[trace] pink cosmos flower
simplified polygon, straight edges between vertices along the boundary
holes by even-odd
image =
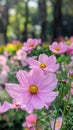
[[[67,48],[66,44],[61,42],[62,43],[53,42],[52,45],[49,45],[49,49],[54,53],[58,54],[62,54],[66,52]]]
[[[56,123],[55,120],[52,120],[51,122],[51,126],[52,130],[54,129],[54,124],[55,126],[55,130],[60,130],[60,129],[62,125],[62,119],[63,121],[62,117],[58,117],[56,120]]]
[[[26,120],[23,124],[23,127],[25,127],[25,126],[29,128],[35,126],[37,119],[37,115],[35,114],[31,114],[27,116],[26,115]]]
[[[59,64],[56,64],[56,57],[53,55],[49,56],[49,57],[45,54],[40,54],[39,57],[38,61],[33,58],[29,58],[28,61],[28,62],[30,66],[30,68],[34,68],[32,69],[37,68],[38,68],[46,72],[56,72],[58,70],[59,66]]]
[[[24,73],[26,72],[22,70],[16,73],[18,74],[16,75],[18,80],[19,84],[6,84],[6,89],[7,91],[13,99],[16,99],[19,103],[20,101],[20,105],[25,109],[24,105],[25,106],[31,111],[33,111],[35,109],[42,109],[45,105],[46,107],[48,103],[49,104],[54,101],[56,97],[58,94],[58,92],[54,92],[53,90],[55,89],[57,84],[57,80],[56,75],[51,73],[49,74],[44,75],[42,71],[38,69],[33,69],[35,70],[31,70],[28,74]]]
[[[69,39],[72,44],[73,42],[73,36],[71,36],[70,39]]]
[[[0,103],[0,114],[7,112],[10,108],[7,102],[6,101],[1,105]]]
[[[23,59],[22,58],[22,57],[26,57],[27,55],[25,51],[22,50],[24,49],[21,49],[17,51],[16,54],[16,58],[19,60]]]
[[[36,39],[29,38],[27,41],[27,42],[24,43],[24,47],[23,48],[25,52],[26,50],[29,54],[35,47],[36,49],[36,47],[39,43],[40,42]]]
[[[73,55],[73,44],[69,44],[71,45],[67,45],[67,54],[72,55]]]
[[[7,58],[5,56],[1,55],[0,56],[0,65],[5,65],[7,61]]]

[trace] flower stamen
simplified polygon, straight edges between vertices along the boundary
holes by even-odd
[[[34,47],[34,44],[32,43],[29,44],[30,47]]]
[[[60,48],[58,47],[55,48],[56,51],[60,51]]]
[[[46,64],[42,63],[41,65],[40,63],[40,68],[46,68]]]
[[[29,92],[32,94],[36,94],[38,91],[38,87],[37,86],[33,84],[34,85],[30,85],[29,88]]]
[[[35,124],[35,120],[31,120],[31,124]]]
[[[60,127],[61,124],[60,121],[56,121],[55,125],[56,127]]]

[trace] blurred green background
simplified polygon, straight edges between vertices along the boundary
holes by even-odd
[[[15,39],[20,40],[23,42],[24,41],[29,37],[43,38],[41,39],[44,41],[52,40],[60,36],[72,36],[73,34],[73,0],[0,0],[0,44],[5,44],[8,42],[10,42]]]

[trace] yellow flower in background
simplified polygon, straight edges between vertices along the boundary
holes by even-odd
[[[1,47],[0,45],[0,54],[3,54],[5,47],[3,44]]]
[[[5,46],[5,50],[9,52],[10,53],[16,52],[17,49],[16,44],[8,43],[6,47]]]
[[[49,47],[49,43],[44,43],[42,47],[44,49],[48,49]]]
[[[16,50],[18,50],[22,48],[22,43],[18,43],[17,45],[16,43]]]
[[[71,41],[70,40],[66,40],[66,44],[69,45],[71,44]]]

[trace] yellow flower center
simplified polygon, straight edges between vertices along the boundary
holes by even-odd
[[[38,91],[38,87],[37,86],[33,84],[34,85],[30,85],[29,88],[29,92],[32,94],[36,94]]]
[[[40,68],[46,68],[46,64],[42,63],[41,65],[40,63]]]
[[[35,124],[35,120],[31,120],[31,124]]]
[[[32,43],[29,44],[30,47],[34,47],[34,44]]]
[[[60,48],[56,47],[55,49],[56,51],[60,51]]]
[[[56,121],[56,122],[55,126],[58,127],[60,127],[61,124],[60,121]]]
[[[24,129],[27,130],[29,130],[29,128]]]

